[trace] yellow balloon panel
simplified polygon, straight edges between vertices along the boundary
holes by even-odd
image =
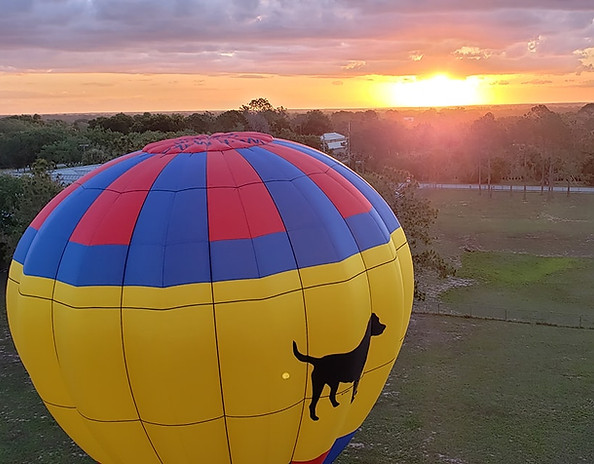
[[[297,441],[301,414],[304,406],[300,403],[286,410],[263,416],[244,418],[231,417],[227,418],[231,453],[233,464],[249,464],[253,463],[268,464],[289,463]]]
[[[102,308],[94,309],[74,309],[54,302],[54,327],[58,357],[65,382],[74,399],[76,405],[82,415],[91,419],[109,421],[139,419],[130,390],[122,347],[122,340],[120,310]]]
[[[225,426],[225,421],[222,417],[218,419],[196,424],[177,426],[166,426],[144,423],[147,433],[161,460],[166,463],[187,464],[205,463],[230,464],[229,453],[229,448]],[[140,463],[139,459],[128,462]]]
[[[363,337],[371,312],[371,304],[367,276],[363,273],[344,282],[313,287],[304,289],[305,301],[307,309],[307,323],[309,347],[309,352],[306,346],[298,343],[299,351],[317,357],[321,357],[331,353],[337,353],[349,351],[356,347]],[[338,338],[336,334],[342,335]]]
[[[44,400],[56,404],[66,406],[73,406],[73,401],[64,383],[60,370],[56,353],[52,328],[52,304],[50,300],[19,295],[19,286],[13,281],[9,279],[7,287],[7,307],[9,324],[14,342],[23,363],[29,373],[37,391]]]
[[[327,394],[322,395],[317,406],[317,414],[321,419],[317,421],[311,420],[308,407],[309,401],[308,399],[303,410],[300,430],[293,461],[308,461],[318,457],[330,449],[337,437],[343,436],[353,431],[342,433],[352,406],[350,402],[352,385],[348,384],[341,384],[341,388],[336,397],[339,406],[333,407],[329,399]]]
[[[221,374],[226,414],[234,416],[246,416],[266,414],[278,411],[294,405],[302,400],[306,381],[306,367],[293,356],[292,345],[293,339],[305,347],[305,312],[302,292],[293,292],[260,301],[243,301],[215,304],[218,346],[221,366]]]
[[[103,446],[105,453],[112,458],[106,462],[110,464],[128,464],[132,463],[153,464],[162,464],[145,429],[145,425],[138,421],[122,421],[106,422],[94,421],[83,418],[90,433],[94,435]]]
[[[369,283],[369,289],[373,310],[379,317],[380,321],[387,326],[384,332],[379,336],[372,338],[373,349],[370,349],[365,369],[371,369],[393,361],[397,354],[401,341],[402,328],[403,298],[402,278],[398,261],[396,259],[366,271]]]
[[[187,424],[209,420],[223,416],[223,411],[212,304],[199,306],[191,306],[168,310],[145,310],[124,308],[122,325],[127,367],[134,398],[141,418],[152,423],[167,425]]]
[[[117,462],[116,457],[109,455],[96,439],[87,426],[87,422],[75,408],[67,408],[45,403],[46,407],[65,432],[95,460],[101,463]]]
[[[414,293],[414,275],[412,258],[409,246],[406,244],[398,248],[398,262],[401,270],[403,289],[403,305],[401,309],[403,324],[401,337],[404,337],[411,316]]]

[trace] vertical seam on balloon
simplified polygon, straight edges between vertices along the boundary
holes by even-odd
[[[162,287],[166,287],[165,282],[165,269],[167,252],[167,248],[169,232],[170,227],[171,223],[171,219],[173,216],[173,212],[175,204],[179,191],[178,189],[173,192],[173,197],[169,211],[168,219],[166,222],[166,227],[164,241],[162,249],[161,281]]]
[[[209,153],[208,148],[205,153],[206,157],[204,169],[205,170],[206,208],[205,220],[207,221],[207,235],[208,251],[209,255],[208,260],[209,266],[212,309],[214,335],[217,358],[217,365],[219,376],[219,382],[223,420],[225,431],[229,461],[232,464],[233,460],[232,457],[230,439],[227,421],[223,384],[221,364],[217,326],[216,309],[216,303],[214,291],[213,271],[212,260],[212,249],[210,237],[209,210],[209,203],[208,196],[210,190],[208,186],[208,171]]]
[[[298,276],[300,284],[300,291],[302,298],[303,312],[305,324],[306,351],[309,355],[309,333],[308,320],[306,308],[305,291],[300,269],[298,264],[297,259],[291,238],[282,215],[282,212],[280,211],[272,193],[268,187],[267,183],[263,181],[256,167],[245,157],[243,158],[249,163],[260,178],[270,197],[278,213],[287,237],[295,263],[296,270],[298,271]],[[308,388],[309,386],[309,377],[307,374],[309,368],[306,364],[306,376],[303,397],[301,401],[301,412],[294,445],[291,454],[291,462],[292,462],[299,440],[300,432],[303,421]],[[267,150],[265,152],[275,156],[279,156]],[[244,149],[252,152],[251,146]]]
[[[138,210],[131,233],[129,242],[126,249],[126,255],[123,268],[122,276],[122,280],[120,288],[120,306],[119,310],[120,320],[120,333],[122,353],[125,373],[132,401],[140,424],[151,447],[160,463],[164,464],[145,426],[145,424],[141,417],[135,397],[130,378],[125,346],[123,315],[123,302],[126,272],[130,250],[130,248],[136,227],[138,223],[138,219],[147,200],[149,193],[165,167],[176,157],[171,155],[171,159],[167,163],[163,165],[150,186],[140,208]]]
[[[250,224],[241,193],[238,183],[233,174],[233,170],[229,169],[230,175],[234,182],[238,197],[244,216],[246,224],[247,229],[249,233],[250,239],[250,245],[253,252],[254,258],[255,263],[258,277],[262,277],[260,271],[260,267],[258,262],[258,258],[254,244],[254,240],[255,238],[250,227]],[[233,151],[239,156],[247,162],[243,156],[240,152],[234,149]],[[225,156],[223,156],[225,163],[229,166],[228,162]],[[254,172],[257,174],[254,168]]]

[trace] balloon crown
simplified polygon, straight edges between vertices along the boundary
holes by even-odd
[[[167,154],[194,153],[208,151],[224,151],[233,149],[246,148],[259,145],[264,145],[273,141],[273,136],[257,132],[231,132],[229,133],[217,133],[210,135],[185,136],[173,139],[156,142],[146,145],[143,149],[144,152],[154,154]]]

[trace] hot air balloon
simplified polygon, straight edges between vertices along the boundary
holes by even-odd
[[[110,161],[63,190],[39,213],[21,238],[10,267],[7,297],[9,324],[15,345],[39,395],[57,422],[92,458],[102,463],[330,463],[341,452],[376,402],[403,342],[410,315],[413,291],[413,271],[409,248],[400,224],[384,200],[357,174],[327,155],[304,145],[253,132],[180,137],[150,144],[143,149]]]

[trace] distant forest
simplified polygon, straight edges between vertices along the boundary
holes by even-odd
[[[153,141],[189,134],[252,130],[269,133],[276,137],[293,140],[321,149],[320,134],[337,131],[349,138],[349,151],[341,159],[359,172],[379,172],[386,168],[408,171],[417,181],[427,182],[492,183],[508,183],[550,186],[555,184],[580,185],[594,185],[594,102],[570,111],[556,112],[543,105],[535,105],[523,114],[496,116],[495,111],[477,115],[477,109],[453,108],[418,110],[413,113],[394,110],[288,112],[284,107],[273,107],[266,98],[257,98],[237,109],[217,113],[207,112],[163,114],[159,113],[123,114],[76,119],[70,122],[33,115],[17,115],[0,118],[0,168],[27,168],[38,159],[46,160],[50,166],[96,164],[139,149]]]

